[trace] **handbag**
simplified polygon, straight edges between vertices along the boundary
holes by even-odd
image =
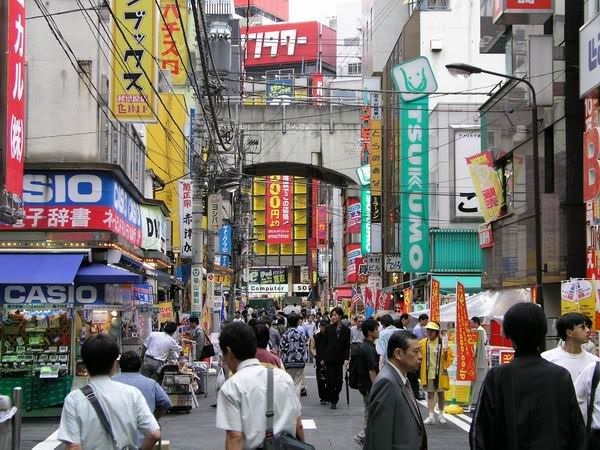
[[[279,435],[275,435],[273,431],[273,422],[274,412],[273,405],[274,391],[273,368],[269,367],[267,370],[267,400],[266,417],[267,423],[265,437],[262,446],[263,450],[316,450],[315,447],[300,440],[286,433],[280,433]]]
[[[91,385],[88,384],[81,388],[81,391],[90,403],[95,411],[102,425],[102,426],[111,438],[114,444],[114,448],[117,450],[135,450],[138,448],[131,446],[119,447],[111,426],[102,407],[99,402]]]
[[[204,331],[203,329],[202,331],[208,343],[203,346],[199,355],[198,360],[202,360],[216,355],[215,351],[214,346],[211,342],[210,339]]]

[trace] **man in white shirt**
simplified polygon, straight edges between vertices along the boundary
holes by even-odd
[[[582,345],[588,341],[590,330],[587,325],[586,320],[586,316],[580,313],[567,313],[560,317],[556,322],[555,326],[560,339],[564,342],[562,346],[545,352],[541,354],[543,358],[566,369],[570,372],[573,382],[575,382],[582,371],[591,364],[599,360],[599,358],[583,350]]]
[[[226,431],[225,449],[232,450],[253,449],[262,446],[266,430],[266,413],[267,369],[255,358],[256,350],[256,337],[251,327],[238,321],[223,327],[219,337],[219,344],[225,362],[234,374],[226,381],[218,392],[216,426]],[[301,421],[301,405],[295,393],[293,381],[287,373],[279,369],[273,369],[274,380],[273,411],[274,409],[273,430],[275,435],[287,433],[304,441],[304,433]]]
[[[389,314],[384,314],[379,320],[384,329],[380,331],[378,340],[376,342],[376,349],[381,359],[380,363],[380,367],[383,367],[387,361],[387,348],[388,342],[392,334],[400,330],[393,325],[393,317]]]
[[[589,420],[588,415],[588,405],[590,400],[592,387],[592,381],[596,368],[596,364],[589,364],[580,374],[575,383],[575,389],[582,414],[586,423]],[[596,449],[600,448],[600,387],[597,386],[593,401],[592,414],[592,425],[591,423],[592,433],[589,449]]]
[[[470,320],[470,324],[472,329],[477,332],[482,334],[483,338],[483,342],[486,346],[488,342],[487,339],[487,333],[483,327],[482,327],[480,318],[476,316],[473,316]]]
[[[58,439],[65,444],[68,450],[101,450],[130,447],[137,448],[137,432],[144,436],[140,449],[151,450],[160,438],[160,429],[144,397],[139,389],[111,380],[110,376],[116,370],[116,362],[121,351],[114,339],[107,335],[100,334],[89,337],[82,345],[81,356],[90,376],[89,384],[110,425],[115,441],[104,428],[92,404],[80,389],[74,390],[66,397],[63,407],[58,435]]]
[[[177,329],[176,323],[168,322],[164,325],[163,332],[152,332],[145,341],[142,347],[141,355],[143,359],[143,364],[140,373],[148,378],[152,378],[158,381],[158,372],[163,363],[167,360],[170,355],[177,357],[182,348],[174,339],[173,335]]]

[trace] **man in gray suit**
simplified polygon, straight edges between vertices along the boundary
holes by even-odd
[[[370,393],[364,450],[399,449],[427,449],[427,438],[425,429],[416,399],[407,378],[407,373],[420,367],[421,355],[419,342],[413,333],[406,331],[397,331],[389,339],[387,350],[387,362],[378,375]]]

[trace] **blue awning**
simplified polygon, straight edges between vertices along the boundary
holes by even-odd
[[[97,263],[94,263],[80,268],[75,277],[75,281],[78,283],[103,284],[138,284],[143,283],[143,276],[132,273],[124,269]]]
[[[0,284],[23,285],[68,285],[73,284],[75,276],[84,258],[84,254],[26,253],[0,253]]]

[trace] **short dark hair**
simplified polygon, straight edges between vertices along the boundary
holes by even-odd
[[[504,333],[513,343],[514,349],[526,352],[530,352],[541,353],[547,333],[547,324],[546,317],[541,307],[532,303],[517,303],[510,308],[505,314],[503,324]]]
[[[386,328],[392,325],[393,323],[393,319],[391,315],[389,314],[385,314],[379,318],[379,322]]]
[[[163,329],[164,332],[170,335],[173,335],[177,329],[177,325],[173,322],[169,321],[170,322],[166,322]]]
[[[475,316],[473,316],[470,320],[478,325],[481,325],[481,321],[479,317]]]
[[[120,349],[115,339],[108,335],[104,334],[97,334],[89,337],[84,341],[81,347],[81,356],[90,376],[105,375],[110,375],[114,365],[120,353]]]
[[[331,310],[331,314],[335,313],[342,318],[344,315],[343,309],[340,307],[336,307]]]
[[[121,357],[119,360],[119,365],[122,372],[139,372],[142,365],[142,360],[138,353],[134,351],[127,351],[121,355]]]
[[[365,338],[369,336],[368,335],[369,331],[373,332],[375,330],[379,327],[379,323],[375,320],[370,319],[370,320],[363,321],[363,323],[361,329],[363,334]]]
[[[293,313],[291,313],[287,318],[288,326],[289,328],[293,328],[297,327],[299,321],[299,317],[297,314]]]
[[[586,324],[587,317],[583,314],[575,312],[563,314],[556,322],[555,325],[557,333],[562,340],[566,342],[567,336],[567,330],[573,330],[577,326],[582,324]]]
[[[257,343],[257,347],[265,349],[270,339],[270,334],[269,329],[264,323],[259,323],[254,327],[254,331],[256,336]]]
[[[406,313],[403,313],[402,315],[401,313],[400,320],[409,319],[410,319],[410,315]]]
[[[328,326],[329,324],[330,323],[326,320],[320,320],[319,322],[319,326]]]
[[[190,324],[195,323],[193,324],[199,325],[199,318],[195,316],[193,316],[189,318],[189,322]]]
[[[242,361],[249,359],[254,358],[256,354],[257,342],[256,336],[254,330],[247,324],[238,321],[230,323],[221,330],[219,337],[219,346],[224,353],[228,346],[237,360]]]
[[[419,321],[425,320],[429,320],[429,316],[427,314],[423,313],[424,314],[420,314],[418,318]]]
[[[387,352],[387,356],[388,360],[392,359],[393,357],[394,350],[398,348],[403,349],[401,350],[406,351],[409,345],[409,340],[415,340],[418,338],[412,332],[405,330],[400,330],[393,333],[390,337],[388,343]]]

